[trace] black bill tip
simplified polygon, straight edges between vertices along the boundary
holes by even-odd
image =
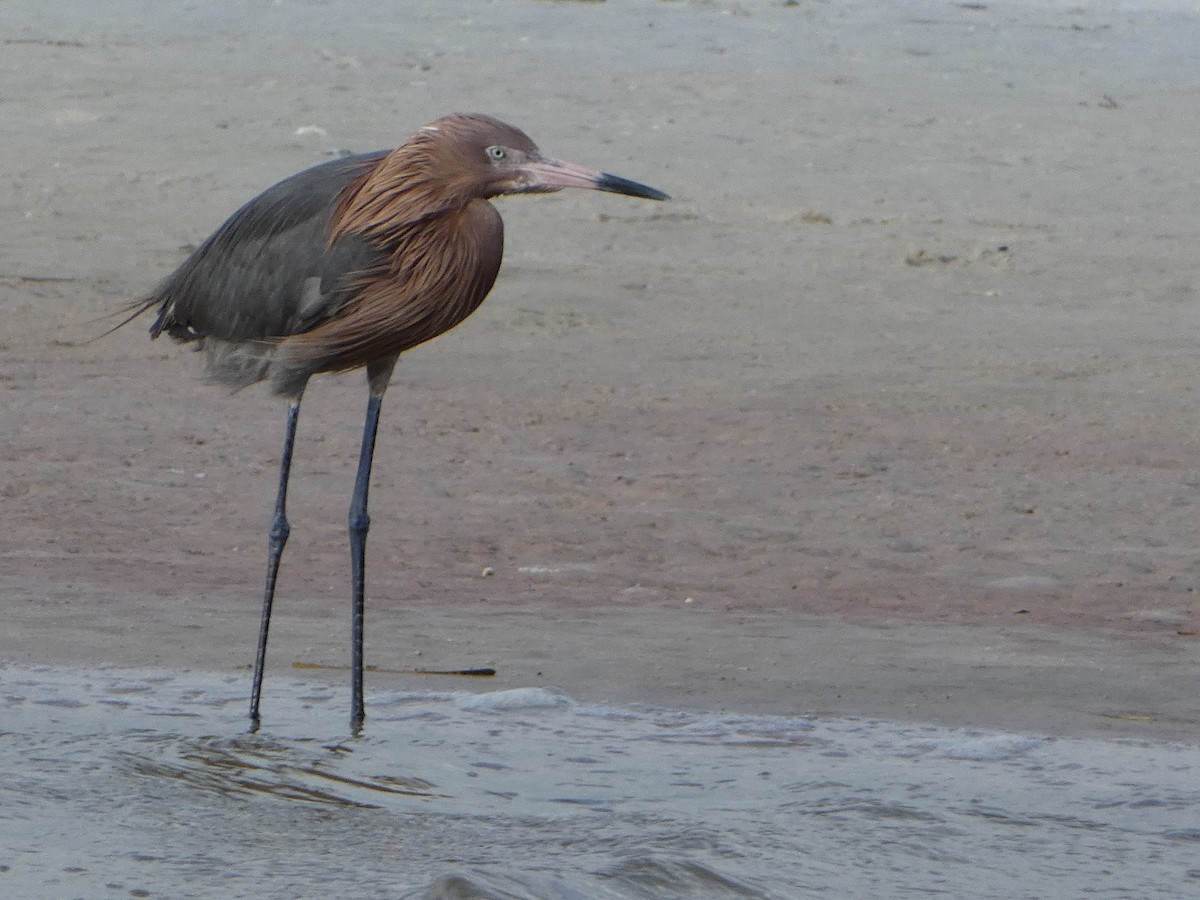
[[[607,173],[602,173],[600,178],[596,183],[596,189],[640,198],[662,201],[670,199],[666,193],[640,183]]]

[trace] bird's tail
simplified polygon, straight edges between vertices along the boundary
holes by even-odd
[[[101,333],[85,340],[77,342],[72,346],[86,346],[104,338],[126,325],[155,306],[162,303],[161,298],[156,296],[149,298],[142,298],[125,305],[114,311],[90,320],[86,324],[91,324],[109,319],[115,316],[125,316],[120,321]],[[156,338],[157,333],[153,333]]]

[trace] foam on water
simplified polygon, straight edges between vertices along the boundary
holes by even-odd
[[[1200,889],[1200,746],[1129,741],[1063,739],[849,719],[801,719],[587,706],[555,691],[531,688],[486,693],[387,691],[370,694],[366,736],[345,736],[345,689],[309,680],[270,678],[262,733],[245,734],[246,678],[161,672],[1,669],[0,894],[25,897],[92,896],[107,892],[206,897],[289,897],[328,893],[341,897],[714,897],[911,896],[1036,897],[1058,895],[1177,897]]]

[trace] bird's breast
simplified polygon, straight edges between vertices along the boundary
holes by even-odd
[[[460,208],[418,221],[381,241],[378,237],[372,241],[380,252],[371,266],[348,277],[348,297],[337,314],[307,332],[289,338],[286,343],[294,355],[317,363],[316,372],[355,368],[374,360],[401,353],[454,328],[478,308],[496,281],[503,254],[503,224],[498,212],[487,200],[477,199]]]
[[[398,242],[389,255],[389,268],[374,283],[390,309],[390,315],[379,324],[386,327],[409,348],[412,338],[418,343],[438,335],[460,323],[478,308],[494,284],[501,264],[503,249],[503,224],[498,212],[486,200],[476,200],[463,209],[428,221]]]

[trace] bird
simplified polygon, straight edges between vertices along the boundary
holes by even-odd
[[[585,188],[662,202],[668,195],[647,185],[545,156],[524,132],[487,114],[453,113],[421,127],[396,148],[347,156],[308,168],[272,186],[238,209],[151,293],[131,305],[124,324],[153,309],[152,339],[163,334],[203,351],[209,377],[236,390],[264,381],[287,405],[276,500],[268,534],[267,566],[249,712],[251,733],[258,731],[268,636],[280,561],[291,530],[285,507],[301,399],[312,376],[365,368],[369,393],[358,464],[348,514],[351,567],[351,733],[360,734],[364,723],[363,646],[366,541],[369,529],[368,491],[381,405],[399,355],[457,326],[479,307],[497,279],[503,252],[503,222],[490,200],[501,195],[549,193],[566,188]]]

